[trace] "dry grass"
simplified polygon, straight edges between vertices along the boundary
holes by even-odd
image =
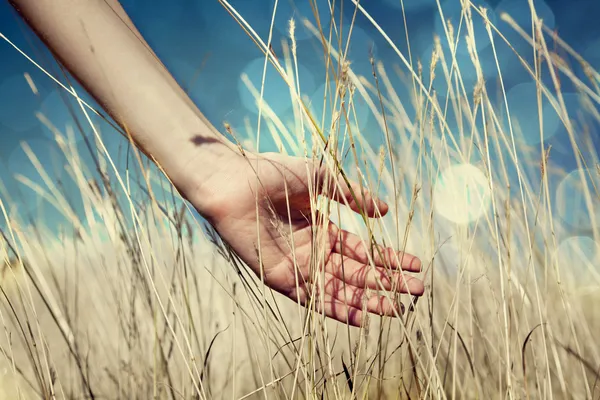
[[[323,46],[333,119],[327,121],[312,113],[296,79],[295,42],[285,43],[283,59],[268,57],[289,83],[295,110],[294,121],[280,121],[264,103],[260,121],[248,122],[251,136],[270,134],[289,153],[327,158],[343,165],[345,174],[370,187],[391,204],[391,215],[381,220],[364,220],[333,204],[322,206],[330,216],[348,230],[421,256],[427,293],[421,299],[403,298],[407,311],[401,318],[370,317],[364,329],[350,328],[313,313],[299,313],[297,304],[262,289],[261,283],[227,249],[209,227],[202,226],[153,166],[133,160],[125,172],[114,167],[112,155],[104,151],[100,129],[90,144],[95,163],[85,166],[73,145],[73,133],[55,136],[69,163],[64,167],[78,186],[85,212],[78,217],[53,181],[33,189],[64,216],[68,233],[57,235],[12,215],[4,193],[0,203],[7,228],[2,230],[2,305],[0,312],[4,333],[1,340],[3,398],[354,398],[598,398],[600,394],[600,348],[594,333],[600,330],[600,315],[594,306],[600,299],[600,258],[590,259],[562,241],[571,236],[555,205],[556,183],[567,174],[552,159],[552,150],[541,146],[529,148],[523,143],[517,123],[504,126],[505,97],[490,99],[481,74],[474,88],[463,86],[460,66],[441,46],[451,47],[458,37],[469,42],[471,60],[480,75],[471,22],[486,13],[465,1],[462,26],[446,25],[447,38],[436,38],[431,64],[422,64],[398,51],[399,67],[385,66],[373,59],[373,76],[356,76],[344,56],[346,38],[336,37],[339,26],[301,20]],[[587,121],[598,121],[599,75],[559,40],[562,51],[583,65],[588,81],[580,81],[547,43],[553,37],[535,17],[530,27],[514,27],[535,46],[537,65],[523,65],[539,88],[539,99],[547,98],[561,116],[579,166],[588,170],[590,182],[600,183],[600,167],[594,151],[585,150],[579,124],[566,110],[559,81],[572,80],[578,89]],[[372,148],[355,120],[354,100],[368,103],[384,135],[381,149]],[[597,217],[600,187],[582,186],[587,208],[575,211]],[[397,72],[411,89],[412,99],[399,98],[390,82]],[[424,70],[449,83],[450,95],[438,96],[430,79],[422,79]],[[266,55],[269,47],[222,1]],[[491,23],[487,29],[493,44],[504,40]],[[586,234],[599,244],[598,223]],[[418,117],[408,118],[404,108],[411,102]],[[369,15],[367,2],[355,8],[357,14]],[[495,83],[505,92],[500,68]],[[90,111],[81,103],[84,122]],[[454,185],[470,186],[468,193]],[[258,102],[262,88],[254,88]]]

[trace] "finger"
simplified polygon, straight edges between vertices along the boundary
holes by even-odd
[[[413,295],[421,295],[424,290],[424,285],[420,280],[414,277],[405,275],[398,271],[389,271],[381,267],[374,267],[360,263],[355,260],[337,253],[331,253],[327,266],[327,271],[337,278],[350,285],[360,288],[367,288],[377,290],[383,289],[389,291],[394,291],[402,293],[409,293]]]
[[[336,299],[329,295],[325,295],[321,301],[318,297],[311,308],[315,310],[316,312],[324,314],[326,317],[331,318],[343,323],[346,323],[353,326],[360,327],[362,323],[364,315],[363,311],[359,308],[354,307],[347,304],[343,301]],[[307,307],[311,306],[309,302],[310,298],[306,289],[302,286],[298,295],[291,295],[292,300],[299,301],[301,305]]]
[[[318,169],[318,182],[321,189],[321,193],[342,204],[347,205],[354,211],[358,213],[363,212],[369,217],[373,218],[385,215],[388,211],[389,207],[385,202],[373,196],[364,185],[362,186],[358,183],[351,181],[349,187],[344,177],[336,172],[330,171],[329,167],[324,164]]]
[[[359,308],[354,307],[330,296],[325,296],[322,303],[318,301],[315,305],[318,312],[321,312],[328,317],[343,323],[347,323],[353,326],[359,327],[362,325],[363,317],[363,311]]]
[[[388,296],[374,295],[368,296],[366,290],[346,283],[330,274],[325,273],[325,277],[326,281],[324,289],[324,293],[350,306],[375,314],[387,316],[394,316],[397,314],[402,314],[402,307],[401,303],[395,301],[392,296]]]
[[[335,252],[350,257],[359,262],[365,264],[369,264],[369,254],[372,248],[367,248],[368,242],[363,242],[360,237],[347,231],[339,229],[332,223],[330,229],[332,243],[334,243],[333,247]],[[422,262],[416,257],[410,254],[400,251],[396,252],[391,248],[387,248],[379,246],[373,246],[372,259],[376,266],[393,268],[413,272],[421,272]]]

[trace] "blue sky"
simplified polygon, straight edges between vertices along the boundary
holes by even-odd
[[[245,71],[255,84],[259,84],[262,65],[260,52],[216,0],[123,0],[124,7],[147,40],[181,84],[190,90],[191,98],[217,127],[224,119],[241,131],[244,116],[254,116],[256,111],[239,76]],[[75,105],[53,83],[7,43],[1,40],[0,48],[0,176],[11,194],[17,192],[17,185],[11,177],[16,172],[35,179],[35,172],[18,143],[28,140],[44,166],[60,165],[61,159],[48,131],[33,115],[40,110],[61,129],[72,122],[67,104]],[[600,69],[600,25],[596,22],[600,11],[600,2],[596,0],[534,0],[539,14],[574,48]],[[433,33],[443,33],[434,0],[404,0],[413,55],[427,61],[431,51]],[[536,107],[530,80],[507,49],[499,46],[498,50],[504,61],[505,77],[510,102],[514,107],[514,115],[531,124],[529,141],[534,145],[539,134],[536,121],[526,121]],[[367,20],[359,15],[350,54],[359,73],[369,75],[368,50],[373,46],[377,58],[387,65],[399,64],[399,59]],[[58,76],[59,70],[45,48],[5,2],[0,2],[0,31],[30,55]],[[302,87],[308,96],[319,96],[323,92],[324,70],[317,57],[318,45],[300,26],[297,35]],[[403,52],[408,49],[404,41],[404,26],[398,0],[369,0],[363,4]],[[264,38],[268,31],[273,0],[229,0]],[[280,6],[273,43],[275,53],[281,52],[281,40],[287,36],[287,20],[292,15],[313,15],[307,0],[296,0],[294,5],[288,0],[279,0]],[[518,22],[527,23],[530,19],[526,0],[490,0],[485,4],[503,29],[496,15],[502,10],[509,11]],[[284,87],[274,79],[266,86],[265,99],[274,105],[279,116],[286,119],[292,116],[290,103]],[[548,112],[547,131],[548,143],[559,148],[568,148],[568,138],[554,117]],[[486,77],[492,81],[494,67],[488,40],[482,35],[478,44]],[[567,151],[559,152],[555,162],[568,171],[575,168],[574,158]],[[37,210],[38,204],[25,188],[18,203],[26,210]],[[459,0],[446,0],[442,3],[447,17],[456,18]],[[34,95],[23,77],[24,72],[30,74],[39,90],[39,95]],[[527,49],[526,44],[513,34],[508,35],[518,49]],[[116,149],[121,141],[116,132],[109,141],[109,147]],[[352,16],[351,2],[345,1],[345,19]],[[260,150],[274,150],[273,143],[265,139]],[[591,131],[594,146],[600,145],[597,131]],[[365,115],[365,127],[375,129],[372,121]],[[464,49],[459,49],[459,57],[468,58]],[[482,32],[483,26],[475,25],[475,32]]]

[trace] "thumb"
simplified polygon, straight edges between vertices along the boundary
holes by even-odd
[[[357,182],[344,179],[343,175],[323,164],[318,168],[318,182],[321,189],[321,194],[342,204],[347,205],[354,211],[358,213],[364,212],[370,218],[382,216],[387,214],[389,207],[385,202],[373,196],[364,184],[362,185]]]

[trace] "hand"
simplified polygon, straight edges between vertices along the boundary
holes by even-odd
[[[388,207],[384,202],[374,199],[367,194],[361,196],[359,184],[352,184],[354,194],[361,203],[356,205],[344,179],[332,178],[339,182],[339,186],[327,183],[328,169],[324,166],[315,168],[303,158],[291,157],[272,153],[256,155],[246,153],[246,157],[236,155],[221,164],[218,171],[203,183],[193,204],[205,215],[222,237],[254,272],[263,278],[266,285],[295,301],[307,306],[312,294],[320,296],[315,300],[315,308],[329,317],[357,326],[361,325],[363,310],[380,315],[395,315],[394,310],[401,315],[402,307],[377,294],[366,297],[367,289],[379,290],[381,284],[386,291],[421,295],[425,289],[419,279],[402,274],[400,270],[419,272],[422,264],[415,256],[395,252],[389,248],[379,248],[381,252],[374,251],[375,268],[369,265],[368,251],[358,236],[342,230],[329,220],[320,226],[327,228],[322,236],[315,236],[316,230],[311,217],[311,187],[329,188],[329,197],[344,204],[344,198],[353,211],[359,212],[359,205],[369,217],[386,214]],[[320,271],[311,273],[315,259],[324,260]],[[389,299],[396,299],[395,293],[390,293]],[[258,251],[263,267],[261,272]]]
[[[341,231],[332,222],[327,225],[323,239],[314,240],[311,213],[310,180],[304,160],[272,154],[260,158],[255,172],[257,156],[251,155],[251,160],[227,151],[227,139],[214,129],[152,52],[117,1],[91,2],[67,0],[10,0],[16,10],[34,30],[69,71],[148,156],[158,162],[176,187],[214,226],[221,235],[238,254],[270,287],[291,298],[305,304],[317,294],[316,306],[328,316],[356,325],[360,324],[365,287],[378,289],[377,278],[381,278],[384,288],[421,294],[424,286],[418,279],[400,279],[398,272],[389,277],[383,266],[383,259],[375,258],[376,269],[369,268],[367,252],[357,236]],[[413,256],[400,256],[401,264],[391,249],[383,249],[384,258],[388,258],[392,266],[418,272],[420,264]],[[366,311],[389,315],[396,306],[372,296],[366,302]],[[376,216],[376,208],[384,215],[388,208],[384,203],[365,197],[362,206],[370,216]],[[359,205],[354,203],[348,189],[342,183],[340,196],[346,199],[356,212]],[[324,259],[324,282],[317,281],[322,274],[310,269]],[[316,175],[320,187],[327,174],[322,166]],[[317,247],[323,257],[312,257]],[[258,248],[263,269],[256,252]]]

